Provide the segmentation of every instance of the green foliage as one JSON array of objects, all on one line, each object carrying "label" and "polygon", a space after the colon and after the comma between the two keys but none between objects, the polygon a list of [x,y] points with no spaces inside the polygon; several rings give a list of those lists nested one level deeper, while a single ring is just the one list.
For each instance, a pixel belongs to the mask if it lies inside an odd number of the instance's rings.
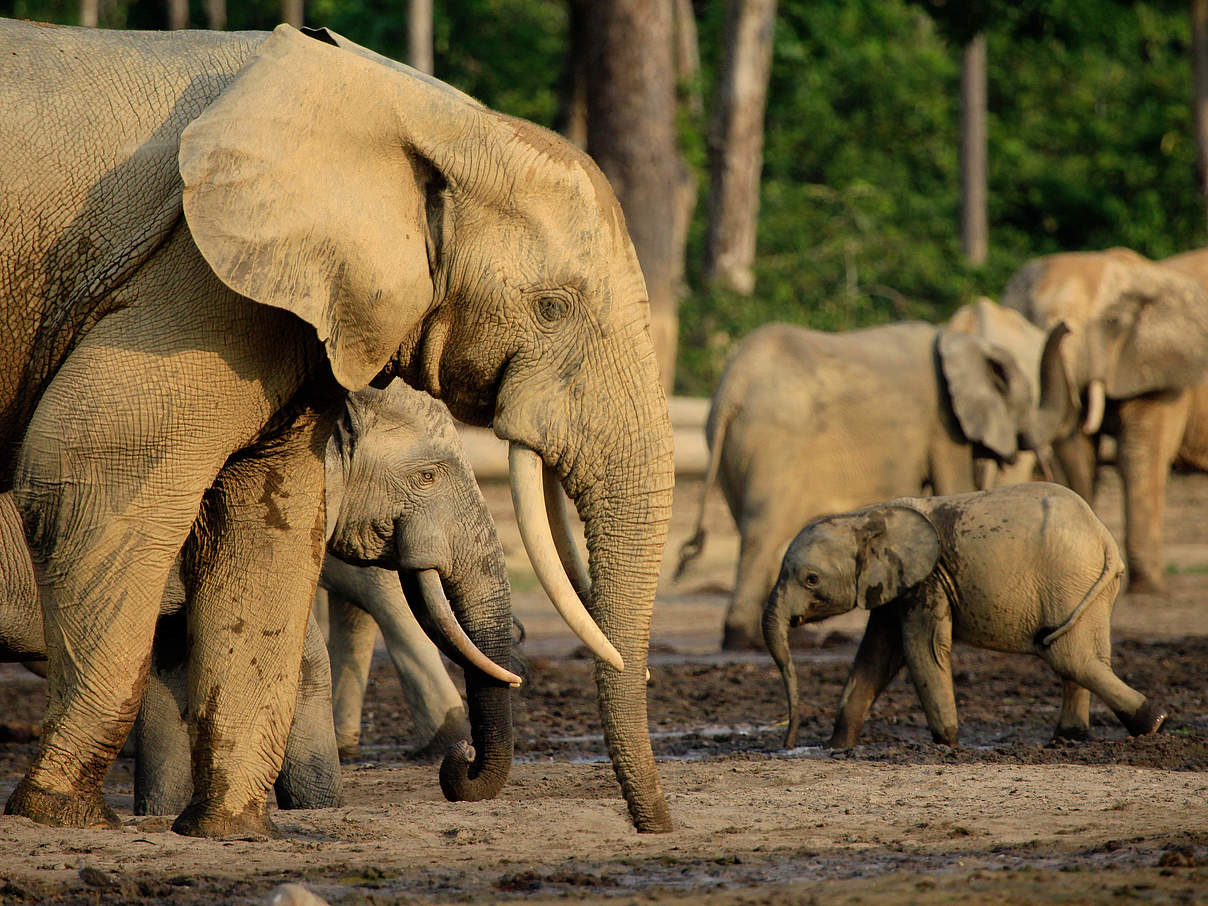
[{"label": "green foliage", "polygon": [[[768,114],[755,292],[750,299],[700,286],[708,180],[703,123],[682,114],[679,129],[686,159],[697,172],[701,195],[689,238],[688,293],[682,304],[678,391],[708,394],[734,345],[755,326],[774,319],[839,330],[904,318],[943,319],[958,305],[980,294],[996,297],[1010,274],[1028,257],[1060,250],[1127,245],[1155,258],[1205,244],[1204,201],[1197,186],[1187,10],[1183,0],[779,0]],[[553,122],[566,47],[566,0],[436,0],[436,74],[495,108],[549,125]],[[988,46],[990,259],[982,269],[966,266],[959,244],[959,77],[961,48],[975,25],[984,28]],[[396,59],[406,59],[406,4],[393,0],[307,0],[307,18]],[[722,51],[726,4],[718,0],[696,0],[706,117]],[[165,17],[163,0],[113,0],[102,4],[102,25],[159,28]],[[279,20],[279,0],[227,0],[230,29],[270,28]],[[3,14],[69,23],[77,18],[76,0],[0,0]],[[204,0],[192,0],[191,22],[204,26]]]}]

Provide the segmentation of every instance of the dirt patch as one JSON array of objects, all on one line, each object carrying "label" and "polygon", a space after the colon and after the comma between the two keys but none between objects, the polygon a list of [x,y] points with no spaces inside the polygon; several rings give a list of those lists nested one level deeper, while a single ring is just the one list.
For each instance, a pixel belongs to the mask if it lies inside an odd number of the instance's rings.
[{"label": "dirt patch", "polygon": [[[508,510],[506,487],[487,488],[514,571],[516,610],[528,629],[529,681],[516,703],[517,762],[502,796],[490,802],[450,804],[441,799],[433,765],[405,762],[413,728],[387,661],[376,661],[365,712],[362,760],[346,771],[347,804],[340,809],[274,813],[283,838],[269,841],[193,841],[169,833],[167,818],[133,819],[130,763],[120,759],[107,781],[106,795],[127,823],[121,831],[63,831],[0,817],[0,903],[262,903],[276,884],[297,880],[334,903],[507,901],[762,903],[865,903],[1208,902],[1208,475],[1176,475],[1168,507],[1169,598],[1125,598],[1116,608],[1114,666],[1123,679],[1163,704],[1171,715],[1162,736],[1131,740],[1110,712],[1094,700],[1090,742],[1050,745],[1061,685],[1040,660],[958,647],[954,654],[961,746],[932,745],[915,692],[903,673],[878,700],[856,748],[841,753],[821,749],[862,626],[856,614],[810,629],[796,649],[802,691],[801,747],[781,749],[785,705],[778,673],[765,653],[722,655],[716,648],[738,539],[719,495],[710,498],[706,554],[678,586],[664,582],[655,619],[649,720],[676,829],[669,835],[641,836],[631,830],[600,736],[590,664],[536,589]],[[44,703],[41,681],[14,666],[0,669],[0,796],[7,797],[35,749],[28,737]],[[685,481],[677,490],[666,573],[691,527],[699,484]],[[1110,527],[1120,532],[1119,486],[1109,472],[1099,505]]]}]

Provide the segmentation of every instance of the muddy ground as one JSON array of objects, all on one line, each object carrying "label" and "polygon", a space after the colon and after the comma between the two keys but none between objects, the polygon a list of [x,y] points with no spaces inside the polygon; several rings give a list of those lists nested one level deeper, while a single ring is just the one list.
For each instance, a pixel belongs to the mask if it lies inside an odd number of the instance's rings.
[{"label": "muddy ground", "polygon": [[[589,665],[544,600],[526,566],[503,486],[487,487],[513,568],[516,610],[528,629],[529,681],[516,702],[517,762],[503,795],[491,802],[451,805],[441,799],[433,765],[410,763],[411,725],[388,664],[379,657],[366,705],[362,760],[346,768],[346,806],[326,811],[274,812],[282,837],[270,841],[184,839],[167,831],[168,819],[132,817],[130,763],[118,761],[106,791],[127,824],[121,831],[69,831],[39,827],[24,819],[0,818],[0,903],[260,903],[282,881],[299,881],[335,904],[527,901],[761,903],[1208,903],[1208,474],[1175,476],[1168,511],[1169,598],[1123,598],[1116,609],[1114,663],[1124,680],[1164,702],[1171,715],[1162,736],[1131,740],[1100,702],[1092,705],[1092,742],[1047,746],[1060,698],[1059,683],[1038,660],[958,647],[954,655],[962,745],[953,749],[932,744],[910,682],[900,675],[876,704],[858,747],[838,754],[821,748],[861,626],[854,613],[809,630],[797,648],[804,714],[799,749],[780,749],[785,706],[778,675],[766,654],[720,655],[716,647],[737,549],[736,536],[719,494],[710,499],[706,555],[679,585],[664,581],[654,621],[650,726],[676,829],[669,835],[639,836],[632,831],[601,741]],[[11,666],[0,668],[0,723],[16,729],[37,721],[44,698],[40,681]],[[680,481],[666,571],[690,531],[700,482]],[[33,742],[0,743],[0,796],[7,797],[33,750]],[[1108,525],[1120,531],[1120,488],[1110,472],[1099,503]]]}]

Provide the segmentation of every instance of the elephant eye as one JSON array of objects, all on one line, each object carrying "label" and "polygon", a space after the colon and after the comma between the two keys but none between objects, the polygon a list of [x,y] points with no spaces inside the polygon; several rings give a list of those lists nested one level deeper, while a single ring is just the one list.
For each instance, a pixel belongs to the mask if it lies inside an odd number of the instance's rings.
[{"label": "elephant eye", "polygon": [[426,489],[431,487],[436,484],[438,477],[436,470],[431,468],[421,470],[415,473],[413,477],[414,484],[419,488]]},{"label": "elephant eye", "polygon": [[806,574],[803,580],[804,585],[811,588],[817,587],[820,581],[820,576],[816,573],[811,572]]},{"label": "elephant eye", "polygon": [[538,316],[543,323],[552,325],[563,319],[570,310],[569,300],[561,295],[546,293],[537,297],[535,303]]}]

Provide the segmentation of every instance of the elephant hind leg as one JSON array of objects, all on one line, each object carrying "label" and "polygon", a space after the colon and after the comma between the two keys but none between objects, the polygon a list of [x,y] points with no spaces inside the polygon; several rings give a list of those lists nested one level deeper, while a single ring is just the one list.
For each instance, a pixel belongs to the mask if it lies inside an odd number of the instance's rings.
[{"label": "elephant hind leg", "polygon": [[1167,716],[1162,709],[1139,692],[1126,684],[1112,671],[1107,657],[1090,655],[1088,647],[1076,645],[1071,633],[1055,642],[1047,657],[1052,668],[1067,681],[1083,686],[1101,699],[1122,722],[1132,736],[1158,732]]},{"label": "elephant hind leg", "polygon": [[1063,696],[1060,714],[1053,738],[1058,739],[1085,740],[1089,738],[1089,713],[1090,693],[1088,689],[1069,679],[1063,679]]}]

